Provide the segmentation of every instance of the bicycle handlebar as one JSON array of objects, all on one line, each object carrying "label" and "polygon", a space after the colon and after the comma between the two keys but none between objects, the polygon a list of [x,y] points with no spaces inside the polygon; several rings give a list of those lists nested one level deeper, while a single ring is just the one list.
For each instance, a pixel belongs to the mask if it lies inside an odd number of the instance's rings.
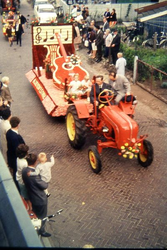
[{"label": "bicycle handlebar", "polygon": [[64,209],[61,209],[57,211],[56,214],[53,214],[46,217],[41,220],[44,221],[54,217],[60,214],[63,210]]}]

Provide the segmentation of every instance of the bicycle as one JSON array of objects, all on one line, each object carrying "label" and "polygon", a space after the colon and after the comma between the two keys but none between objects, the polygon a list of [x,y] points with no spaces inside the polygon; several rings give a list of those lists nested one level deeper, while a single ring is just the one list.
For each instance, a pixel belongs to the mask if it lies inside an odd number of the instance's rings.
[{"label": "bicycle", "polygon": [[155,34],[151,37],[153,38],[146,39],[148,40],[143,41],[142,46],[146,47],[150,47],[153,48],[154,46],[154,42],[155,36],[157,36],[156,40],[156,47],[159,48],[167,48],[167,35],[165,35],[165,32],[161,32],[162,35],[160,36],[157,35],[159,34],[153,33]]}]

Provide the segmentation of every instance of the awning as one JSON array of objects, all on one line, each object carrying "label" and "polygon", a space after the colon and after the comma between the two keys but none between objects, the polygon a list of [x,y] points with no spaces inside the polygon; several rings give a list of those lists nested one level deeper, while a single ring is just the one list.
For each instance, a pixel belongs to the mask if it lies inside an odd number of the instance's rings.
[{"label": "awning", "polygon": [[138,19],[139,22],[144,22],[158,17],[162,16],[167,15],[167,10],[160,12],[150,15],[139,18]]}]

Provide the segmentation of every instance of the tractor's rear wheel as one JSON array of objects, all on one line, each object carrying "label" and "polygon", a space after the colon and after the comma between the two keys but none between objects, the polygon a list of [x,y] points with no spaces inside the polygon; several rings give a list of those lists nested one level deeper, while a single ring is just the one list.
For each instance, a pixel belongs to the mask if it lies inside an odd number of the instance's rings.
[{"label": "tractor's rear wheel", "polygon": [[90,146],[88,150],[88,155],[90,166],[93,172],[97,174],[101,171],[101,166],[102,168],[100,156],[99,154],[96,146]]},{"label": "tractor's rear wheel", "polygon": [[69,106],[67,110],[66,121],[66,125],[67,133],[69,140],[71,146],[76,149],[80,149],[84,144],[86,139],[86,130],[85,121],[82,120],[78,118],[77,112],[75,106],[73,105],[71,106]]},{"label": "tractor's rear wheel", "polygon": [[145,140],[143,142],[143,152],[138,154],[138,161],[140,165],[144,167],[148,167],[150,164],[151,166],[151,164],[153,160],[153,155],[154,155],[153,151],[153,147],[151,143],[149,141]]}]

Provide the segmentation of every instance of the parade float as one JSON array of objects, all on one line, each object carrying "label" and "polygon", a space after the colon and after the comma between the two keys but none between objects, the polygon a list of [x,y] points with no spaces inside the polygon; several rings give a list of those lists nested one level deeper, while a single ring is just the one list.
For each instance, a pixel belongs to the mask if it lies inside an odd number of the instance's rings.
[{"label": "parade float", "polygon": [[[48,114],[55,117],[62,116],[66,116],[66,127],[67,135],[70,145],[75,149],[81,149],[85,143],[87,137],[86,135],[87,127],[94,134],[98,134],[102,139],[97,140],[97,145],[90,146],[88,150],[88,158],[92,171],[97,174],[101,171],[102,166],[100,156],[104,148],[113,148],[117,149],[119,155],[129,159],[137,158],[140,165],[147,168],[153,162],[153,148],[151,142],[146,139],[149,135],[139,135],[139,129],[138,125],[133,118],[136,104],[134,104],[132,94],[127,96],[116,105],[110,105],[112,101],[114,103],[114,93],[110,90],[104,90],[99,94],[98,99],[101,103],[97,114],[96,99],[96,92],[95,88],[96,76],[92,81],[94,92],[94,103],[92,104],[87,101],[86,91],[83,85],[78,88],[84,93],[82,95],[81,92],[74,94],[69,93],[68,88],[68,84],[72,81],[74,74],[78,73],[80,82],[85,76],[90,74],[81,66],[81,61],[75,52],[73,40],[73,27],[71,24],[49,25],[39,25],[38,20],[34,21],[32,28],[32,39],[33,67],[26,75],[39,97]],[[104,127],[108,129],[105,132]]]},{"label": "parade float", "polygon": [[[78,56],[75,52],[73,34],[73,24],[57,24],[53,23],[49,24],[39,24],[39,21],[34,19],[32,22],[32,57],[33,59],[32,68],[26,75],[26,76],[32,85],[40,99],[45,109],[49,115],[56,117],[61,116],[65,116],[69,105],[69,100],[67,90],[68,90],[67,83],[71,82],[75,73],[79,73],[79,80],[82,81],[85,75],[89,75],[89,73],[82,67],[82,63]],[[85,103],[89,111],[93,106],[88,102],[85,94],[81,95],[75,96],[75,100],[83,99]]]}]

